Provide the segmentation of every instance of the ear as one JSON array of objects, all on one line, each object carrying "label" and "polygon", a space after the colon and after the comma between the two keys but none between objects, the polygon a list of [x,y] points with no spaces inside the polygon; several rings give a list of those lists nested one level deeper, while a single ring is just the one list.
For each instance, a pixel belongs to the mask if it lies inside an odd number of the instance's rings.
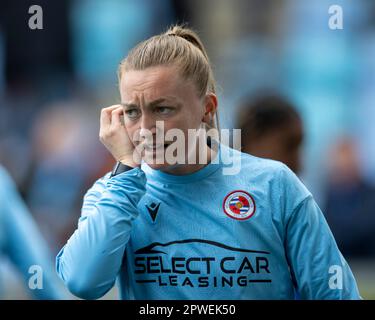
[{"label": "ear", "polygon": [[217,96],[213,93],[207,93],[204,99],[204,113],[202,118],[202,122],[206,122],[209,126],[213,126],[214,116],[217,110],[218,100],[217,101]]}]

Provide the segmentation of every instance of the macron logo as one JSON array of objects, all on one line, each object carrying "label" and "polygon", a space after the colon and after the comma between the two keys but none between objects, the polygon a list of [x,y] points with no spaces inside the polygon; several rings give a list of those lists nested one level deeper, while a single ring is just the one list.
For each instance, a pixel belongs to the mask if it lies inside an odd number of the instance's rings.
[{"label": "macron logo", "polygon": [[150,215],[153,222],[155,222],[156,216],[159,209],[160,203],[157,204],[153,202],[154,203],[151,203],[148,207],[146,204],[146,207]]}]

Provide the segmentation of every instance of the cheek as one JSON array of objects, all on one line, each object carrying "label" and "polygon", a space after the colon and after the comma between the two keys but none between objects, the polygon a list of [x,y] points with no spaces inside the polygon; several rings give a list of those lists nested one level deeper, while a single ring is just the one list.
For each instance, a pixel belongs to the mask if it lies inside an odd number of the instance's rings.
[{"label": "cheek", "polygon": [[187,117],[176,120],[172,121],[166,121],[164,127],[166,132],[171,129],[179,129],[183,131],[186,137],[187,137],[189,128],[190,129],[195,129],[199,128],[200,122],[195,119],[191,117]]},{"label": "cheek", "polygon": [[184,117],[182,125],[186,128],[191,129],[198,129],[200,126],[202,121],[200,112],[195,110],[189,110]]},{"label": "cheek", "polygon": [[189,129],[199,129],[202,121],[200,113],[193,111],[196,109],[184,106],[184,109],[179,111],[178,114],[177,114],[170,118],[164,119],[164,130],[165,134],[168,130],[174,129],[178,129],[182,130],[187,136],[188,130]]},{"label": "cheek", "polygon": [[139,133],[137,136],[137,134],[139,131],[135,125],[131,122],[128,120],[129,121],[125,121],[125,126],[129,139],[134,143],[136,143],[139,138]]}]

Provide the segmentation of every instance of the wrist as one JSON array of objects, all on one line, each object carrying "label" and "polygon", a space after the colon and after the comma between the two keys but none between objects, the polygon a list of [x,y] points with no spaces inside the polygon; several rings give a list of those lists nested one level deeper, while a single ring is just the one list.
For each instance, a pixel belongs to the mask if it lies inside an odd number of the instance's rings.
[{"label": "wrist", "polygon": [[118,162],[126,166],[132,167],[133,168],[138,167],[141,165],[137,163],[133,160],[133,158],[131,157],[126,157],[118,159]]},{"label": "wrist", "polygon": [[128,164],[123,164],[122,162],[118,161],[115,165],[110,176],[111,178],[124,172],[129,171],[135,168],[135,167],[127,165]]}]

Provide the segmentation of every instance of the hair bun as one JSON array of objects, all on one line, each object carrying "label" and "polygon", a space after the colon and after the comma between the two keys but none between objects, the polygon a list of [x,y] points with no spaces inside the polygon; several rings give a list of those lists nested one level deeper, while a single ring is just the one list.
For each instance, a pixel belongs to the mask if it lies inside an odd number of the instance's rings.
[{"label": "hair bun", "polygon": [[202,42],[196,32],[191,29],[186,27],[182,25],[174,25],[167,30],[165,34],[169,36],[175,36],[180,37],[184,39],[192,44],[200,50],[206,58],[208,61],[208,56]]}]

